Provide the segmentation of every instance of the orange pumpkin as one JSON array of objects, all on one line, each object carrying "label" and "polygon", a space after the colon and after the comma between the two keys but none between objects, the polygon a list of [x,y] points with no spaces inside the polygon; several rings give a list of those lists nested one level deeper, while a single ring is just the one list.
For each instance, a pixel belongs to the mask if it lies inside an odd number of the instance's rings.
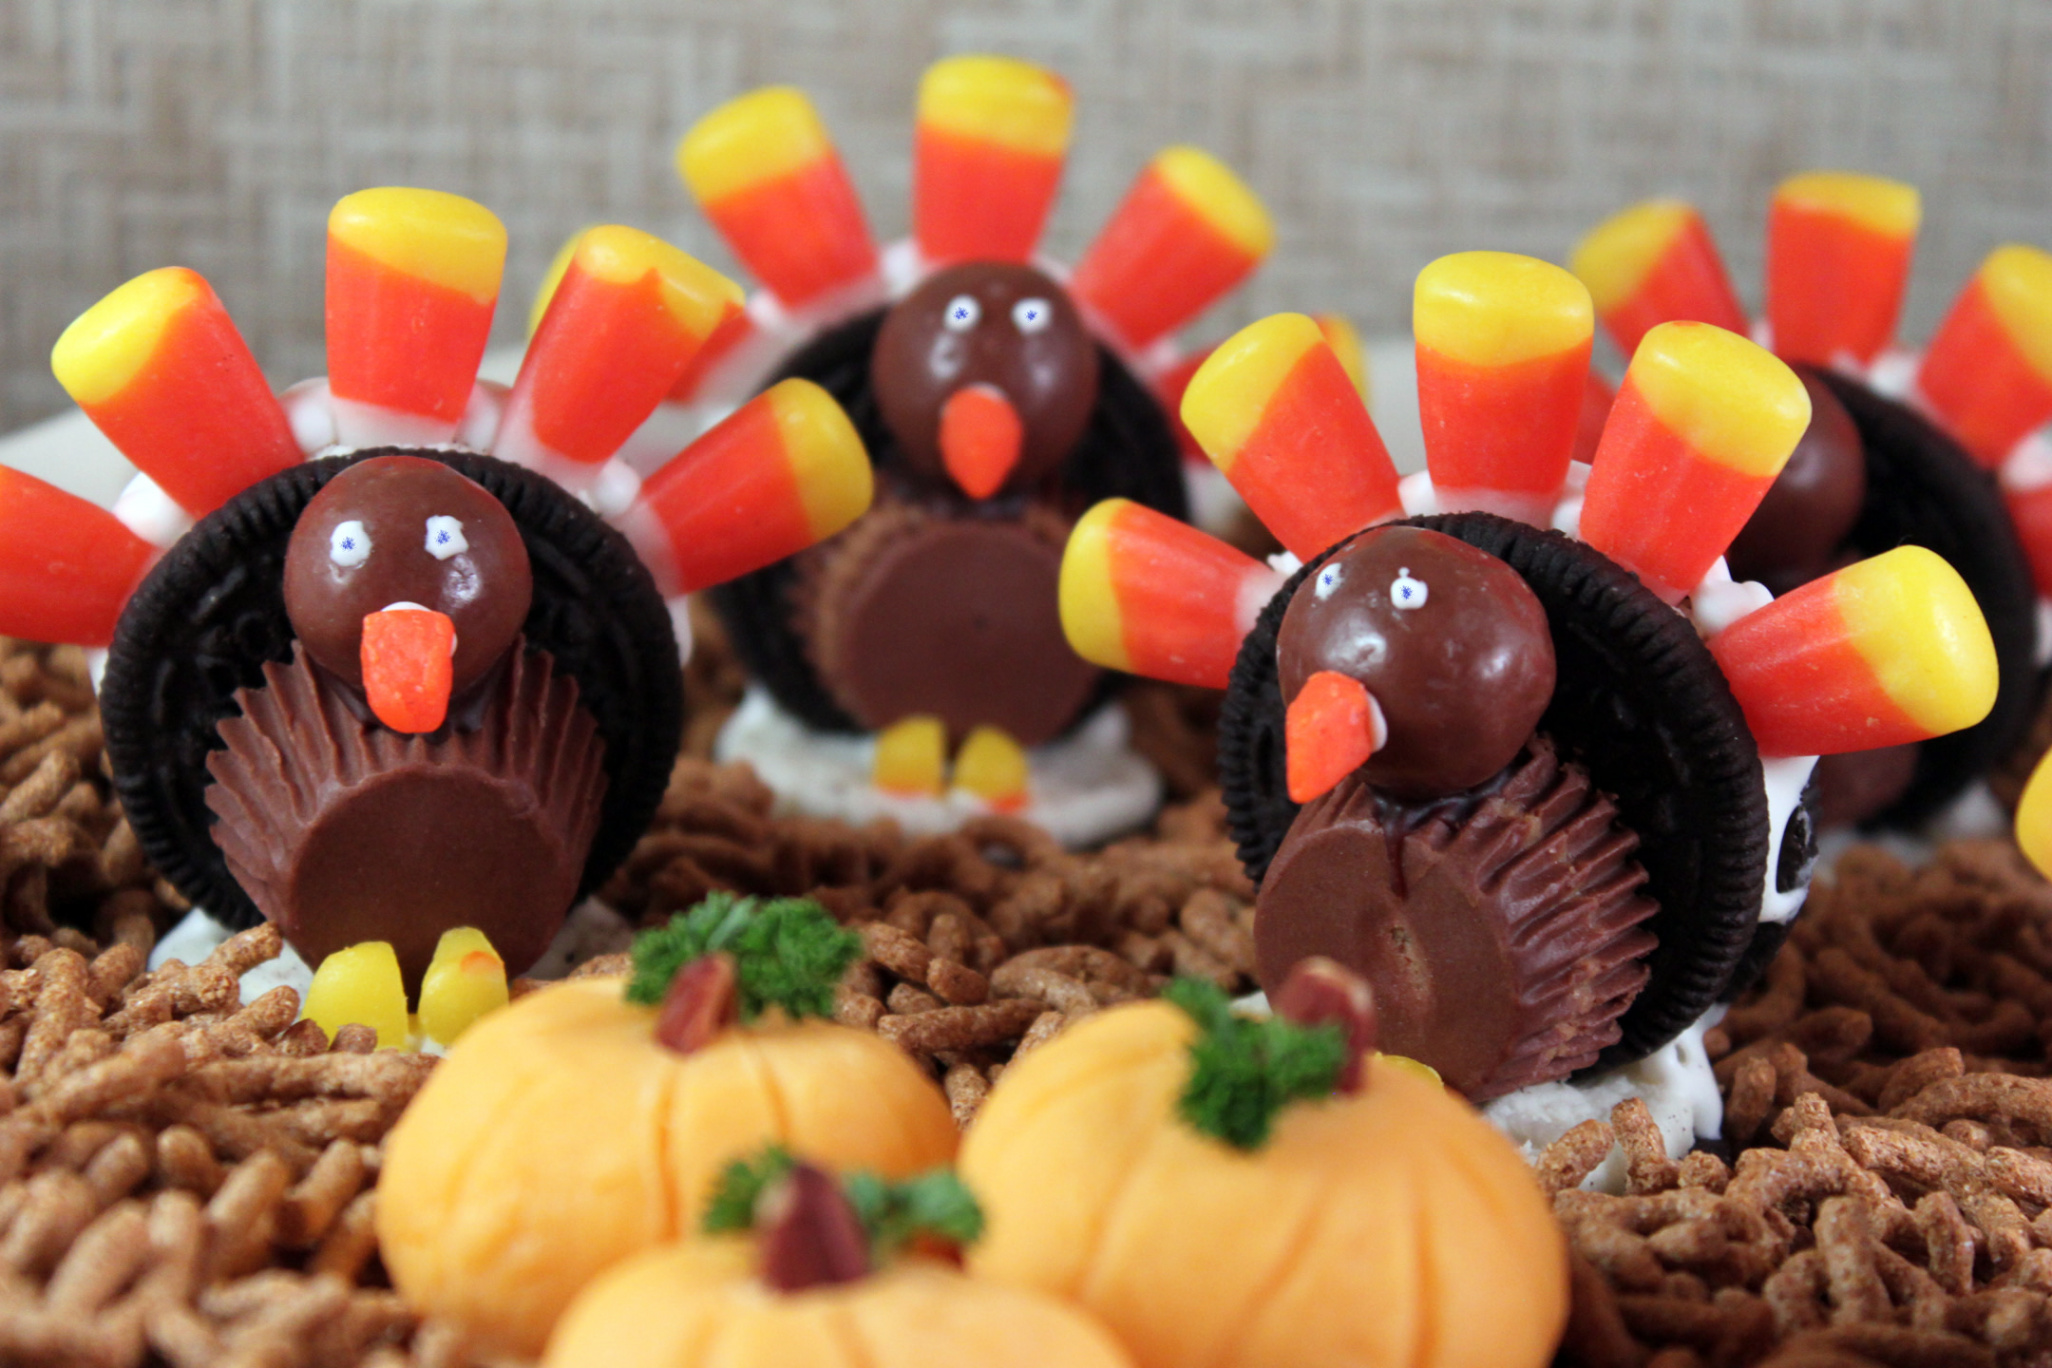
[{"label": "orange pumpkin", "polygon": [[[769,1142],[786,1144],[832,1165],[902,1176],[948,1162],[957,1144],[957,1129],[938,1087],[907,1055],[873,1035],[768,1006],[751,1025],[732,1019],[755,971],[792,978],[791,965],[778,966],[773,946],[722,950],[683,967],[656,966],[671,986],[659,1009],[626,1001],[618,977],[572,981],[542,990],[481,1021],[453,1048],[391,1134],[378,1194],[378,1228],[384,1260],[397,1288],[416,1310],[461,1321],[491,1351],[532,1357],[540,1352],[559,1313],[592,1277],[631,1254],[691,1235],[721,1167]],[[688,916],[732,930],[803,924],[812,938],[846,936],[816,904],[785,901],[766,908],[718,894]],[[802,991],[786,997],[823,1011],[853,948],[842,948],[797,973]],[[637,944],[637,964],[647,973],[648,936]]]},{"label": "orange pumpkin", "polygon": [[[1007,1069],[964,1139],[960,1171],[982,1201],[990,1226],[969,1260],[975,1274],[1072,1298],[1110,1325],[1143,1368],[1293,1368],[1320,1363],[1456,1368],[1537,1368],[1548,1361],[1564,1324],[1567,1303],[1564,1240],[1533,1177],[1514,1149],[1470,1108],[1405,1061],[1369,1057],[1352,1093],[1324,1095],[1349,1067],[1328,1068],[1309,1098],[1273,1109],[1277,1055],[1264,1064],[1238,1036],[1260,1036],[1269,1050],[1299,1027],[1226,1022],[1225,999],[1178,995],[1202,1016],[1166,1000],[1122,1006],[1082,1023]],[[1189,1117],[1238,1133],[1243,1148],[1202,1132]],[[1298,974],[1345,974],[1329,963],[1308,962]],[[1366,990],[1355,978],[1345,989],[1357,1003]],[[1296,974],[1276,1001],[1287,1012]]]},{"label": "orange pumpkin", "polygon": [[801,1164],[754,1211],[777,1207],[776,1215],[757,1223],[758,1240],[728,1236],[646,1253],[600,1276],[569,1309],[550,1343],[543,1368],[924,1368],[959,1364],[987,1368],[1130,1368],[1130,1360],[1107,1331],[1071,1306],[1030,1291],[973,1279],[948,1263],[925,1257],[891,1257],[860,1224],[831,1177]]}]

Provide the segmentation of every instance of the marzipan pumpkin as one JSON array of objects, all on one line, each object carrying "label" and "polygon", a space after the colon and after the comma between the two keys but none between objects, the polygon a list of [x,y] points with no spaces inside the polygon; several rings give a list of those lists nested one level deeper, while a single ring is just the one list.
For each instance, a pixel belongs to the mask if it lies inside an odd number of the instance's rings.
[{"label": "marzipan pumpkin", "polygon": [[763,1167],[736,1166],[714,1207],[731,1207],[733,1219],[709,1223],[745,1232],[644,1253],[604,1274],[573,1303],[551,1341],[543,1368],[958,1368],[1128,1368],[1130,1359],[1103,1328],[1069,1305],[1031,1291],[972,1279],[944,1259],[896,1252],[906,1242],[939,1238],[950,1245],[973,1236],[980,1219],[966,1190],[945,1170],[895,1185],[858,1173],[843,1187],[820,1169],[773,1155]]},{"label": "marzipan pumpkin", "polygon": [[1443,1368],[1538,1368],[1550,1359],[1568,1307],[1564,1242],[1537,1184],[1513,1148],[1464,1103],[1410,1066],[1360,1052],[1374,1034],[1366,984],[1326,959],[1300,964],[1274,999],[1279,1018],[1259,1022],[1235,1016],[1220,990],[1185,980],[1170,985],[1169,1000],[1119,1006],[1077,1026],[1007,1069],[965,1138],[960,1171],[982,1202],[990,1227],[968,1261],[972,1273],[1071,1298],[1104,1320],[1144,1368],[1300,1368],[1314,1364]]},{"label": "marzipan pumpkin", "polygon": [[492,1352],[536,1356],[561,1310],[594,1275],[639,1250],[690,1236],[723,1165],[768,1143],[786,1144],[830,1165],[904,1176],[950,1161],[958,1134],[940,1090],[907,1055],[873,1035],[815,1019],[831,1011],[833,987],[860,945],[815,903],[801,900],[756,901],[717,894],[636,943],[634,979],[581,979],[543,989],[478,1022],[451,1051],[391,1134],[380,1184],[378,1234],[392,1281],[412,1307],[460,1321]]}]

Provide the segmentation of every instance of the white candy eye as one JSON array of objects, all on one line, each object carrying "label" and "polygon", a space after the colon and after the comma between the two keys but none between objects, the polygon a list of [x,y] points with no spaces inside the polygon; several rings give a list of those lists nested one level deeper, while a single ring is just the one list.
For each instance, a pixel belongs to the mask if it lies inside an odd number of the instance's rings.
[{"label": "white candy eye", "polygon": [[959,294],[949,301],[944,313],[944,325],[950,331],[965,332],[975,327],[982,317],[980,303],[970,294]]},{"label": "white candy eye", "polygon": [[426,527],[425,549],[438,560],[446,560],[451,557],[465,552],[469,549],[460,520],[448,515],[438,515],[427,518]]},{"label": "white candy eye", "polygon": [[1328,564],[1320,569],[1314,583],[1314,596],[1321,601],[1330,597],[1340,586],[1344,578],[1343,568],[1336,564]]},{"label": "white candy eye", "polygon": [[371,540],[362,522],[358,520],[349,520],[338,524],[330,533],[330,558],[332,563],[343,568],[353,568],[365,562],[372,548]]},{"label": "white candy eye", "polygon": [[1043,330],[1051,323],[1052,309],[1047,299],[1031,297],[1017,301],[1012,310],[1012,321],[1019,331],[1026,334],[1034,334]]},{"label": "white candy eye", "polygon": [[1411,577],[1407,567],[1400,567],[1399,574],[1391,583],[1389,593],[1392,606],[1400,610],[1416,609],[1425,605],[1429,597],[1429,587],[1425,582]]}]

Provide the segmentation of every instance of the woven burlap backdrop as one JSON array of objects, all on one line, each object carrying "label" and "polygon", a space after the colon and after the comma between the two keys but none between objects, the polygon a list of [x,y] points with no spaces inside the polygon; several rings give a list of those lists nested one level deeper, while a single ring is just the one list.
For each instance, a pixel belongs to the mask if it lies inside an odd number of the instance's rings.
[{"label": "woven burlap backdrop", "polygon": [[175,262],[208,275],[277,380],[321,370],[319,267],[324,217],[336,196],[368,185],[406,182],[478,197],[504,217],[513,238],[501,340],[513,339],[541,266],[567,232],[594,219],[642,225],[726,264],[670,169],[674,140],[699,112],[752,85],[789,81],[810,90],[834,131],[881,234],[904,229],[912,92],[923,65],[951,51],[1004,50],[1057,67],[1077,90],[1077,132],[1050,245],[1073,256],[1150,151],[1171,140],[1203,144],[1239,167],[1274,209],[1281,242],[1257,283],[1206,323],[1211,332],[1280,307],[1341,309],[1377,332],[1405,326],[1411,275],[1436,253],[1485,245],[1561,258],[1581,228],[1633,198],[1670,191],[1697,199],[1722,238],[1745,296],[1757,298],[1760,224],[1769,187],[1785,172],[1825,164],[1871,169],[1918,182],[1927,208],[1907,332],[1921,337],[1986,248],[2012,238],[2052,245],[2052,2],[2033,0],[1100,0],[957,4],[870,0],[0,0],[0,431],[63,406],[45,358],[63,324],[123,278]]}]

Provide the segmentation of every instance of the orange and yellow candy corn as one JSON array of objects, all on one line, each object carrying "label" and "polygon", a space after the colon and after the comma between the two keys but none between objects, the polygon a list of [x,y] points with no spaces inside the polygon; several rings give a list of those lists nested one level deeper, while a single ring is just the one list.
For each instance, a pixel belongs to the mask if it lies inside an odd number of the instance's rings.
[{"label": "orange and yellow candy corn", "polygon": [[843,410],[825,390],[810,381],[791,378],[776,385],[723,420],[648,479],[638,502],[617,520],[651,570],[666,597],[710,587],[768,565],[835,534],[869,508],[874,478],[865,447]]},{"label": "orange and yellow candy corn", "polygon": [[1903,546],[1816,580],[1738,620],[1709,643],[1764,755],[1819,755],[1897,745],[1944,735],[1980,722],[1993,706],[1998,686],[1997,660],[1985,621],[1968,587],[1943,559],[1923,547]]},{"label": "orange and yellow candy corn", "polygon": [[391,608],[367,614],[362,623],[360,658],[366,700],[379,721],[396,732],[422,734],[437,730],[446,718],[453,679],[453,656],[456,644],[454,622],[442,612],[411,606]]},{"label": "orange and yellow candy corn", "polygon": [[1586,464],[1592,460],[1616,396],[1616,390],[1600,372],[1592,367],[1586,376],[1572,458]]},{"label": "orange and yellow candy corn", "polygon": [[954,784],[956,788],[980,798],[993,810],[1002,813],[1018,812],[1030,804],[1030,759],[1017,740],[1000,728],[985,725],[973,728],[965,739],[955,761]]},{"label": "orange and yellow candy corn", "polygon": [[493,454],[562,477],[604,463],[660,403],[710,337],[743,307],[740,287],[682,251],[636,229],[609,224],[582,232],[522,362]]},{"label": "orange and yellow candy corn", "polygon": [[1291,801],[1302,804],[1323,795],[1367,761],[1386,739],[1386,727],[1378,704],[1363,684],[1335,671],[1314,671],[1287,706],[1285,721],[1286,783]]},{"label": "orange and yellow candy corn", "polygon": [[1748,324],[1708,228],[1693,206],[1678,200],[1650,200],[1627,208],[1590,231],[1573,250],[1571,268],[1588,288],[1597,314],[1622,353],[1631,355],[1648,329],[1665,321],[1707,322],[1744,336]]},{"label": "orange and yellow candy corn", "polygon": [[2041,597],[2052,598],[2052,482],[2027,488],[2004,487],[2003,494],[2007,509],[2031,568],[2036,589]]},{"label": "orange and yellow candy corn", "polygon": [[27,474],[0,465],[0,634],[43,642],[102,647],[110,643],[121,609],[155,558],[153,548],[102,508]]},{"label": "orange and yellow candy corn", "polygon": [[1790,177],[1777,188],[1769,212],[1765,305],[1775,352],[1786,359],[1827,366],[1847,356],[1866,365],[1891,341],[1900,309],[1920,218],[1920,199],[1914,187],[1878,177],[1840,172],[1813,172]]},{"label": "orange and yellow candy corn", "polygon": [[785,307],[797,308],[875,273],[878,256],[858,199],[836,149],[811,102],[794,87],[768,87],[736,98],[702,117],[681,140],[676,153],[678,172],[703,210],[741,260]]},{"label": "orange and yellow candy corn", "polygon": [[1031,256],[1059,185],[1071,127],[1072,97],[1067,83],[1049,71],[1011,58],[967,54],[942,60],[929,67],[920,84],[915,140],[914,235],[922,257],[937,265],[963,260],[1027,261]]},{"label": "orange and yellow candy corn", "polygon": [[1916,384],[1925,402],[1979,462],[1992,469],[2019,441],[2052,417],[2052,254],[2034,247],[2009,243],[1990,253],[1952,307],[1923,357]]},{"label": "orange and yellow candy corn", "polygon": [[1140,175],[1075,268],[1069,287],[1072,295],[1129,348],[1138,352],[1193,318],[1247,276],[1273,248],[1274,229],[1261,200],[1220,161],[1196,147],[1179,146],[1163,149]]},{"label": "orange and yellow candy corn", "polygon": [[1188,384],[1180,410],[1185,425],[1257,517],[1289,550],[1305,561],[1370,524],[1402,515],[1397,472],[1358,392],[1314,321],[1301,314],[1278,314],[1248,326],[1215,349]]},{"label": "orange and yellow candy corn", "polygon": [[1579,526],[1582,539],[1638,574],[1649,587],[1672,603],[1692,590],[1743,527],[1802,436],[1810,419],[1810,401],[1801,381],[1786,364],[1745,338],[1706,323],[1672,322],[1650,329],[1632,359],[1594,456]]},{"label": "orange and yellow candy corn", "polygon": [[1373,403],[1366,351],[1359,334],[1350,320],[1336,313],[1319,313],[1312,316],[1325,340],[1365,403]]},{"label": "orange and yellow candy corn", "polygon": [[1243,638],[1284,579],[1275,570],[1195,528],[1127,499],[1109,499],[1092,507],[1072,530],[1059,575],[1059,607],[1066,637],[1080,656],[1098,665],[1151,678],[1224,689]]},{"label": "orange and yellow candy corn", "polygon": [[2035,766],[2018,803],[2014,824],[2015,837],[2023,854],[2042,875],[2052,878],[2052,753],[2047,753]]},{"label": "orange and yellow candy corn", "polygon": [[1433,488],[1442,510],[1482,509],[1545,526],[1565,479],[1581,412],[1594,328],[1589,291],[1574,275],[1549,263],[1507,252],[1471,251],[1442,257],[1421,270],[1414,288],[1414,327],[1420,412]]},{"label": "orange and yellow candy corn", "polygon": [[489,210],[460,196],[429,190],[389,187],[362,191],[342,198],[330,214],[327,245],[326,332],[330,388],[339,440],[347,445],[447,442],[452,438],[468,401],[487,341],[507,250],[505,228]]},{"label": "orange and yellow candy corn", "polygon": [[68,326],[52,352],[52,372],[89,418],[145,474],[190,515],[198,519],[248,487],[300,461],[301,456],[285,414],[224,307],[204,279],[188,269],[171,267],[145,273],[114,290]]}]

